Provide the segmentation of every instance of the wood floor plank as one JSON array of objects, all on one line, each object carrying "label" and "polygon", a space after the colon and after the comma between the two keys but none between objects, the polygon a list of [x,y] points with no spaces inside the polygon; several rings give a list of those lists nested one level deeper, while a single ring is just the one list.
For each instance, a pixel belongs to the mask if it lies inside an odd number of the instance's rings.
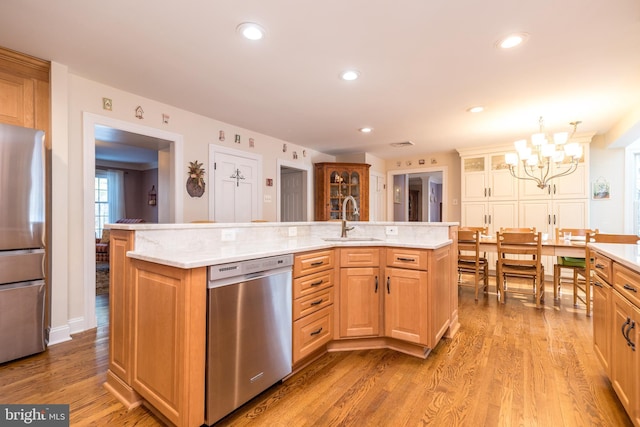
[{"label": "wood floor plank", "polygon": [[[548,295],[542,309],[536,309],[532,297],[521,295],[510,295],[505,304],[499,304],[493,292],[475,301],[473,289],[461,288],[459,292],[459,312],[461,327],[455,338],[442,340],[425,361],[390,350],[372,350],[327,354],[286,381],[267,390],[219,422],[217,426],[416,426],[508,426],[517,425],[558,426],[632,426],[592,349],[592,319],[585,316],[584,307],[573,308],[571,294],[566,292],[558,302]],[[108,357],[107,299],[99,295],[97,312],[99,323],[98,329],[75,335],[72,341],[50,347],[45,353],[0,365],[0,403],[70,403],[72,426],[159,426],[163,423],[143,406],[127,411],[104,387]]]}]

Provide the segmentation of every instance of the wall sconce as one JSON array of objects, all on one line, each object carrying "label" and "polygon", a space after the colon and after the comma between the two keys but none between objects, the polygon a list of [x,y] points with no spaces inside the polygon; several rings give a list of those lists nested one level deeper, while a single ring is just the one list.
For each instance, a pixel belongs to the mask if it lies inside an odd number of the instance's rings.
[{"label": "wall sconce", "polygon": [[157,202],[157,193],[155,189],[155,185],[153,185],[151,190],[148,193],[148,205],[152,206],[156,206]]}]

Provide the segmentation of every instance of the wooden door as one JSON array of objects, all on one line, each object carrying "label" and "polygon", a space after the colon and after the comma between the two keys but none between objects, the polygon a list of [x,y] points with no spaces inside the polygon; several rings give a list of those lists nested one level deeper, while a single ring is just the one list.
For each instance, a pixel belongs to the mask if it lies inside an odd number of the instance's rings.
[{"label": "wooden door", "polygon": [[258,161],[254,159],[225,153],[217,152],[215,156],[214,185],[214,218],[216,222],[249,222],[255,219],[259,219],[258,180]]}]

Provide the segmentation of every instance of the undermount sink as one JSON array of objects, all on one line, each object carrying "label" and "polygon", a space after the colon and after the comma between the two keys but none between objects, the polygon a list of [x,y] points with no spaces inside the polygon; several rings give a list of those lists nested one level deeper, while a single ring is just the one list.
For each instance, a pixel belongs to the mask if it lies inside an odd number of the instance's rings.
[{"label": "undermount sink", "polygon": [[354,241],[352,242],[363,241],[381,241],[382,239],[375,238],[369,237],[328,237],[324,238],[321,238],[326,241],[345,242]]}]

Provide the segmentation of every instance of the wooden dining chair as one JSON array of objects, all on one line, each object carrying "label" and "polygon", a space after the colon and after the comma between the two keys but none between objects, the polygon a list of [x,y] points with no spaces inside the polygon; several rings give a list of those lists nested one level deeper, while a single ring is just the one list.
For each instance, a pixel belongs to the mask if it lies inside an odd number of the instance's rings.
[{"label": "wooden dining chair", "polygon": [[536,227],[501,227],[499,231],[504,233],[507,232],[530,233],[536,233]]},{"label": "wooden dining chair", "polygon": [[[562,274],[563,270],[568,270],[571,272],[572,278],[571,282],[573,287],[574,301],[574,305],[576,304],[575,297],[578,284],[577,281],[579,278],[577,274],[577,270],[584,270],[585,266],[585,258],[566,257],[558,256],[555,264],[554,265],[554,300],[557,300],[561,296]],[[581,238],[586,240],[586,236],[588,233],[592,235],[597,234],[598,230],[578,228],[557,228],[555,231],[555,237],[556,241],[562,240],[564,233],[569,232],[571,236]]]},{"label": "wooden dining chair", "polygon": [[[473,286],[475,289],[475,299],[477,302],[481,284],[484,293],[488,293],[488,279],[489,275],[488,262],[486,256],[481,256],[479,247],[480,241],[481,231],[464,228],[459,228],[458,233],[458,284],[462,286]],[[461,276],[464,274],[474,276],[473,283],[463,282]]]},{"label": "wooden dining chair", "polygon": [[[505,297],[507,292],[533,295],[538,309],[544,299],[544,268],[541,261],[542,243],[542,232],[504,232],[498,231],[496,235],[498,257],[496,268],[496,283],[500,302],[505,303]],[[508,278],[531,280],[532,284],[532,291],[513,286],[507,286]]]},{"label": "wooden dining chair", "polygon": [[[591,255],[589,247],[587,245],[585,263],[585,268],[581,269],[576,269],[574,283],[575,283],[573,301],[576,307],[578,303],[578,300],[585,304],[586,308],[586,315],[591,317],[591,298],[592,272],[597,266],[593,265],[593,258]],[[633,234],[619,234],[587,233],[586,238],[586,244],[595,242],[604,243],[633,244],[637,244],[640,240],[640,236]],[[580,291],[584,295],[579,295]]]}]

